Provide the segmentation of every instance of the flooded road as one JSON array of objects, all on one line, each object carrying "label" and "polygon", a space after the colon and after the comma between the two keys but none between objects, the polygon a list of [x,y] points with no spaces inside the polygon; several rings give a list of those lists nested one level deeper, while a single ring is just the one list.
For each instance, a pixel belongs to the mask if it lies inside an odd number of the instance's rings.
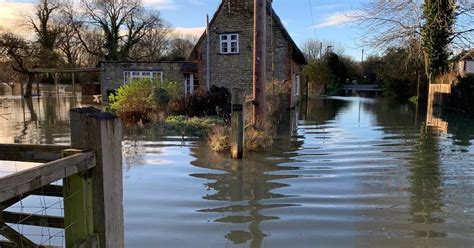
[{"label": "flooded road", "polygon": [[[437,127],[426,125],[426,114],[416,111],[413,105],[384,100],[349,98],[320,98],[302,104],[298,124],[294,130],[282,127],[281,134],[270,151],[263,154],[248,154],[243,161],[230,160],[227,156],[211,152],[202,141],[193,137],[170,136],[158,129],[127,130],[123,148],[124,166],[125,234],[127,247],[474,247],[474,122],[462,116],[451,114],[437,123],[443,123]],[[68,108],[80,105],[68,98],[59,101],[43,100],[31,103],[11,100],[11,107],[0,110],[7,119],[0,117],[0,143],[51,143],[64,144],[69,142]]]}]

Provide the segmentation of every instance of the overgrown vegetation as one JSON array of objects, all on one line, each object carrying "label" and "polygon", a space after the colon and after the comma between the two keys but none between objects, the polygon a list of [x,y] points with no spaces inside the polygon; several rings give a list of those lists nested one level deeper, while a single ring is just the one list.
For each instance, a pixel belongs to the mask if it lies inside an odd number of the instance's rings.
[{"label": "overgrown vegetation", "polygon": [[[266,117],[264,123],[253,124],[253,106],[250,102],[250,96],[247,96],[248,100],[244,108],[244,121],[245,125],[244,136],[244,148],[246,151],[257,152],[266,150],[272,146],[274,139],[277,134],[277,126],[289,106],[285,105],[282,99],[289,98],[288,92],[291,87],[286,83],[278,81],[273,81],[266,84]],[[228,152],[231,146],[230,141],[231,130],[227,122],[226,124],[214,126],[209,134],[208,142],[211,149],[218,152]]]},{"label": "overgrown vegetation", "polygon": [[190,134],[198,136],[204,136],[216,125],[224,125],[230,119],[230,94],[228,90],[222,87],[212,87],[209,92],[198,91],[193,94],[184,96],[182,84],[173,82],[163,81],[155,81],[147,79],[135,80],[124,85],[117,90],[115,95],[108,96],[110,104],[107,109],[121,117],[124,122],[132,125],[138,123],[144,124],[152,122],[161,124],[169,130],[182,134]]}]

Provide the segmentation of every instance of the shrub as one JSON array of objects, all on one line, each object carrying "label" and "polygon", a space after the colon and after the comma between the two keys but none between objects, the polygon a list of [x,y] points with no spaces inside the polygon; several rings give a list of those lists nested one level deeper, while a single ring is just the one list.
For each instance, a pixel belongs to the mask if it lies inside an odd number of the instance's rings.
[{"label": "shrub", "polygon": [[149,121],[154,108],[151,102],[149,97],[153,89],[154,83],[150,80],[133,80],[135,81],[126,84],[117,89],[116,95],[109,95],[110,109],[116,113],[122,118],[129,121]]},{"label": "shrub", "polygon": [[231,106],[231,94],[226,88],[222,87],[212,86],[209,92],[199,91],[195,92],[194,94],[190,95],[185,98],[186,114],[191,117],[195,116],[199,117],[206,116],[211,116],[218,115],[226,119],[230,118]]},{"label": "shrub", "polygon": [[264,151],[266,150],[273,145],[273,138],[272,134],[271,134],[265,130],[260,130],[253,126],[251,126],[245,130],[245,149],[248,151]]},{"label": "shrub", "polygon": [[433,83],[436,84],[452,84],[452,83],[457,81],[457,78],[455,72],[448,72],[444,73],[435,78]]},{"label": "shrub", "polygon": [[230,143],[230,139],[231,131],[229,126],[220,125],[216,125],[210,131],[208,140],[209,146],[213,151],[220,152],[229,151],[230,149],[231,144]]},{"label": "shrub", "polygon": [[[163,119],[163,115],[169,110],[169,103],[173,100],[175,104],[182,96],[183,89],[181,84],[173,82],[163,81],[155,81],[147,79],[137,79],[122,86],[117,90],[115,95],[109,95],[110,104],[109,109],[117,114],[126,121],[135,122],[141,121],[148,122],[159,117],[158,119]],[[175,105],[175,109],[179,109]]]},{"label": "shrub", "polygon": [[155,87],[152,91],[150,98],[151,101],[157,109],[161,110],[165,110],[170,100],[170,96],[167,90],[163,88],[157,87]]},{"label": "shrub", "polygon": [[168,106],[168,113],[172,115],[185,115],[186,113],[185,99],[182,97],[180,98],[173,98],[169,101]]}]

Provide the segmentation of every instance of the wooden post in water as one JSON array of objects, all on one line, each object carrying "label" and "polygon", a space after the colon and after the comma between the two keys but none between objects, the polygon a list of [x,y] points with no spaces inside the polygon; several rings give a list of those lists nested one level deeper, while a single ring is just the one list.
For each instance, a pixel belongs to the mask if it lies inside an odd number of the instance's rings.
[{"label": "wooden post in water", "polygon": [[[86,108],[72,109],[70,113],[71,131],[71,146],[75,149],[96,151],[96,165],[90,172],[91,185],[92,187],[91,197],[83,197],[77,201],[80,205],[81,210],[76,211],[85,211],[85,216],[89,216],[92,210],[92,221],[93,233],[97,234],[100,247],[120,248],[124,247],[123,191],[122,164],[121,142],[122,140],[122,128],[120,120],[114,115],[90,107]],[[87,178],[83,179],[70,178],[71,185],[78,188],[71,191],[72,193],[89,187],[90,183]],[[88,224],[82,229],[78,226],[80,232],[90,232]],[[89,244],[94,243],[94,240],[88,240]],[[67,210],[64,215],[68,215]],[[66,202],[67,196],[64,196]],[[65,216],[66,221],[69,218]],[[87,245],[83,247],[91,247]]]},{"label": "wooden post in water", "polygon": [[232,91],[232,105],[231,128],[231,157],[234,159],[243,159],[244,137],[244,114],[245,92],[243,89],[234,88]]}]

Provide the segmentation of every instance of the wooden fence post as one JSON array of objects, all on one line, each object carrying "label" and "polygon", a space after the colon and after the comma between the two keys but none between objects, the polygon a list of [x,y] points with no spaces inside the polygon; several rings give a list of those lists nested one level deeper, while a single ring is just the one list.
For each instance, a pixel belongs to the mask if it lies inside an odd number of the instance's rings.
[{"label": "wooden fence post", "polygon": [[[93,218],[92,191],[92,178],[88,174],[83,175],[75,174],[75,175],[68,177],[63,180],[64,213],[65,239],[67,248],[72,248],[88,240],[92,236],[94,235]],[[68,149],[61,152],[62,157],[67,157],[79,153],[81,150]]]},{"label": "wooden fence post", "polygon": [[244,111],[245,95],[245,91],[241,89],[235,88],[232,91],[232,105],[231,128],[231,157],[234,159],[243,159],[244,139]]},{"label": "wooden fence post", "polygon": [[[73,109],[70,111],[71,133],[71,146],[75,149],[96,151],[96,166],[91,170],[90,175],[92,182],[92,208],[93,228],[94,234],[98,235],[100,247],[120,248],[124,247],[124,231],[123,200],[122,155],[121,149],[122,133],[122,128],[120,120],[114,115],[102,112],[94,108],[90,107],[86,108]],[[87,182],[77,184],[80,186]]]}]

